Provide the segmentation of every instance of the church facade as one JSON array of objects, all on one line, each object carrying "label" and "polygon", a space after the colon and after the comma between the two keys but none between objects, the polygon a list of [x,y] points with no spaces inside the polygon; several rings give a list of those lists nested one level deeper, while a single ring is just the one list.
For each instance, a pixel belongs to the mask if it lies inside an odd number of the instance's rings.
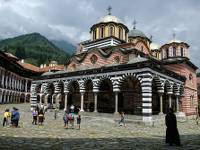
[{"label": "church facade", "polygon": [[166,113],[168,107],[172,107],[177,113],[188,115],[193,115],[197,106],[197,96],[196,73],[197,67],[189,60],[189,45],[182,41],[175,39],[161,46],[154,43],[141,31],[134,26],[131,30],[118,18],[109,12],[108,15],[101,17],[97,23],[90,28],[90,40],[79,43],[76,53],[65,66],[64,71],[46,72],[40,77],[32,81],[31,92],[31,106],[34,107],[38,104],[42,103],[46,105],[51,104],[57,107],[68,109],[72,104],[76,106],[80,107],[81,111],[85,111],[111,113],[116,113],[123,111],[127,114],[140,115],[144,121],[151,121],[153,115]]}]

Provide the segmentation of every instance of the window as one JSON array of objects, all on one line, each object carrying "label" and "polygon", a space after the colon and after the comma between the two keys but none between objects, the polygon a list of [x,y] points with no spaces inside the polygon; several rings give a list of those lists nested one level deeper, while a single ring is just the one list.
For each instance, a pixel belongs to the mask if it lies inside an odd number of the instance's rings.
[{"label": "window", "polygon": [[122,39],[123,39],[123,31],[122,27],[119,27],[119,38]]},{"label": "window", "polygon": [[119,64],[120,62],[120,58],[121,57],[117,56],[114,58],[115,63]]},{"label": "window", "polygon": [[109,36],[113,36],[114,34],[114,28],[115,27],[111,26],[109,28]]},{"label": "window", "polygon": [[93,32],[93,39],[96,40],[96,31],[97,33],[96,28]]},{"label": "window", "polygon": [[193,82],[193,77],[191,73],[189,75],[189,80],[192,85]]},{"label": "window", "polygon": [[143,53],[143,46],[141,46],[141,50]]},{"label": "window", "polygon": [[104,38],[104,27],[102,25],[100,28],[100,38]]},{"label": "window", "polygon": [[73,64],[72,67],[72,71],[75,71],[76,69],[76,64]]},{"label": "window", "polygon": [[166,51],[166,58],[170,57],[169,56],[169,52],[168,48],[164,51]]},{"label": "window", "polygon": [[173,47],[173,57],[176,57],[176,47]]},{"label": "window", "polygon": [[194,107],[194,95],[191,95],[190,98],[190,106],[191,108]]},{"label": "window", "polygon": [[91,63],[94,64],[96,63],[98,58],[97,57],[96,55],[92,55],[90,59]]},{"label": "window", "polygon": [[183,47],[180,48],[181,57],[183,57]]}]

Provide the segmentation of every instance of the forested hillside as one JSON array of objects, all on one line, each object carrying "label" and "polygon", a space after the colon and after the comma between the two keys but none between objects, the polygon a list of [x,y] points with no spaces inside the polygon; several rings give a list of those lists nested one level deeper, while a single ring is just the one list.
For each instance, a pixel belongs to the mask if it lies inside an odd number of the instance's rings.
[{"label": "forested hillside", "polygon": [[16,37],[3,40],[0,41],[0,50],[2,51],[9,52],[17,56],[18,58],[23,59],[27,62],[35,65],[39,66],[40,64],[49,63],[49,61],[54,60],[58,61],[59,64],[63,64],[66,63],[69,58],[70,55],[66,52],[62,50],[56,46],[50,41],[46,38],[38,33],[33,33],[29,34],[23,35]]}]

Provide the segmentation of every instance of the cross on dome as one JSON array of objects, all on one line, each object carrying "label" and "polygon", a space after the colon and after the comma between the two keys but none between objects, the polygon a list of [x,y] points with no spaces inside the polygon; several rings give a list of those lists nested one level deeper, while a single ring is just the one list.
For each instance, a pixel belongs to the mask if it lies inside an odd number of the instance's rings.
[{"label": "cross on dome", "polygon": [[135,18],[132,24],[133,24],[133,29],[136,29],[137,20],[136,22]]},{"label": "cross on dome", "polygon": [[173,34],[172,33],[173,36],[174,41],[176,37],[176,33],[174,31]]},{"label": "cross on dome", "polygon": [[108,15],[112,15],[111,14],[112,7],[110,5],[107,9],[108,13]]}]

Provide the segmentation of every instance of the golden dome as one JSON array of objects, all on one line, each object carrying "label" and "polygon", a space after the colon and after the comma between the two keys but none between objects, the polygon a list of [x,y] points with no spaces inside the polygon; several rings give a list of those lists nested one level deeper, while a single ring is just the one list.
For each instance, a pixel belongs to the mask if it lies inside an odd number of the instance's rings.
[{"label": "golden dome", "polygon": [[98,22],[99,23],[105,23],[109,22],[122,23],[122,21],[118,18],[115,16],[111,15],[107,15],[102,17],[101,17]]}]

